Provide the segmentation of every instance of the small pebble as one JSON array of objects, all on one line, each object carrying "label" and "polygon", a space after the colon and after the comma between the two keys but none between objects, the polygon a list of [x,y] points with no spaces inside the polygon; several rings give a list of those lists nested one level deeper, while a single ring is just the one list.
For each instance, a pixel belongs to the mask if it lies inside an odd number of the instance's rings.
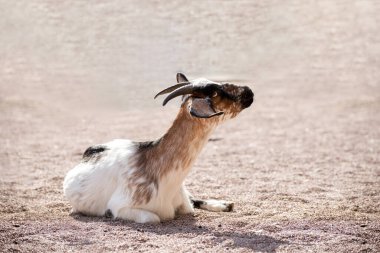
[{"label": "small pebble", "polygon": [[221,223],[220,225],[219,223],[218,227],[222,227]]},{"label": "small pebble", "polygon": [[201,229],[203,227],[200,225],[197,227]]}]

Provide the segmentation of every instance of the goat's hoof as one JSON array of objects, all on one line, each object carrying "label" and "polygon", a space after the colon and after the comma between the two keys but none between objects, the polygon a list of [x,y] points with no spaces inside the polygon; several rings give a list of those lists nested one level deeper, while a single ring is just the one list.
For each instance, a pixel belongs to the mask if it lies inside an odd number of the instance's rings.
[{"label": "goat's hoof", "polygon": [[198,208],[202,209],[215,212],[229,212],[233,211],[234,203],[232,202],[222,200],[208,199],[210,200],[202,201],[201,202]]},{"label": "goat's hoof", "polygon": [[109,209],[107,209],[104,215],[106,218],[114,218],[112,211]]},{"label": "goat's hoof", "polygon": [[225,209],[222,211],[227,212],[232,212],[234,207],[234,203],[233,202],[229,202],[227,201],[223,204],[225,205]]}]

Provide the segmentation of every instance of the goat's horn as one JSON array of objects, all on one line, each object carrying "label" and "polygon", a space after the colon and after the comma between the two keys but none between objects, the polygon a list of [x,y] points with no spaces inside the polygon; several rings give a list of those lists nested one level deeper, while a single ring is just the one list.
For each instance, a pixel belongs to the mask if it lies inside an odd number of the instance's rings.
[{"label": "goat's horn", "polygon": [[190,82],[181,82],[177,84],[163,90],[157,94],[155,95],[154,99],[160,95],[161,95],[172,92],[173,91],[183,86],[190,84]]},{"label": "goat's horn", "polygon": [[181,87],[175,90],[167,96],[163,102],[164,107],[165,106],[167,102],[176,97],[181,95],[192,94],[194,90],[195,87],[192,85],[188,85]]}]

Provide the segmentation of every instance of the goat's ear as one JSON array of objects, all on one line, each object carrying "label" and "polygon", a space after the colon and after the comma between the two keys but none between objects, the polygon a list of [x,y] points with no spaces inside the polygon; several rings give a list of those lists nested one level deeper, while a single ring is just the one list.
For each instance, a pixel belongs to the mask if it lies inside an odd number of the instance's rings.
[{"label": "goat's ear", "polygon": [[182,73],[177,73],[176,77],[177,81],[177,83],[186,82],[188,82],[188,80],[186,76]]},{"label": "goat's ear", "polygon": [[190,108],[190,114],[195,117],[202,118],[210,118],[216,116],[222,115],[224,113],[222,112],[216,112],[214,108],[213,109],[212,104],[209,98],[193,98],[192,101]]}]

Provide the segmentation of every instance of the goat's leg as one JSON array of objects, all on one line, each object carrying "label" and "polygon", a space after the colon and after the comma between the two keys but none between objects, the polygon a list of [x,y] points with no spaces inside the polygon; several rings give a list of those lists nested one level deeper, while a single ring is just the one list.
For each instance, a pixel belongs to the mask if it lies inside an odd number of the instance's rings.
[{"label": "goat's leg", "polygon": [[194,213],[194,210],[193,205],[190,199],[191,197],[191,196],[183,184],[182,186],[178,196],[179,202],[180,203],[176,211],[176,213],[181,214],[190,214]]},{"label": "goat's leg", "polygon": [[154,213],[143,209],[132,208],[129,199],[130,199],[126,193],[123,187],[118,187],[113,194],[107,205],[107,210],[104,215],[107,217],[119,218],[127,220],[131,220],[140,223],[156,223],[160,222],[160,218]]},{"label": "goat's leg", "polygon": [[235,203],[227,201],[221,200],[213,200],[215,199],[203,200],[195,199],[187,190],[183,184],[179,195],[180,200],[180,204],[178,208],[177,209],[177,213],[179,214],[183,214],[194,213],[194,208],[195,208],[216,212],[230,212],[233,210],[234,204]]},{"label": "goat's leg", "polygon": [[229,212],[233,211],[234,203],[232,202],[221,200],[210,199],[208,200],[200,200],[192,198],[190,198],[191,201],[195,209],[196,208],[210,211],[217,212]]},{"label": "goat's leg", "polygon": [[126,207],[121,209],[120,210],[116,218],[122,218],[120,219],[130,220],[134,221],[138,223],[158,223],[160,222],[160,218],[154,213],[146,210],[141,209],[137,209]]}]

